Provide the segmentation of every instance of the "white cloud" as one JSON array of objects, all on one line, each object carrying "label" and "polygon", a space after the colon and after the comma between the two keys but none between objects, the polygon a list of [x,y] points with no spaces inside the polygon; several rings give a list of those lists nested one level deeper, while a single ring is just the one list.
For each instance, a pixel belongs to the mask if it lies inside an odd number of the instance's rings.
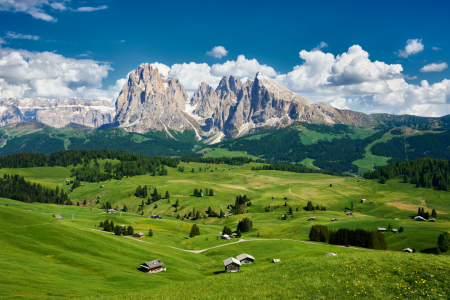
[{"label": "white cloud", "polygon": [[210,51],[206,53],[208,55],[219,59],[225,56],[227,56],[228,52],[223,46],[216,46]]},{"label": "white cloud", "polygon": [[256,59],[247,60],[244,55],[239,55],[236,61],[228,61],[222,64],[214,64],[211,68],[211,74],[215,76],[219,76],[232,75],[239,77],[246,77],[244,76],[254,77],[257,72],[261,72],[269,76],[276,76],[277,74],[273,68],[264,64],[265,65],[261,65]]},{"label": "white cloud", "polygon": [[11,97],[45,97],[49,98],[70,97],[78,97],[106,99],[110,100],[118,93],[115,86],[109,87],[107,91],[102,89],[102,80],[107,77],[110,70],[112,70],[109,64],[103,63],[89,59],[77,59],[67,58],[61,55],[50,52],[31,52],[24,50],[17,50],[6,48],[0,48],[0,98]]},{"label": "white cloud", "polygon": [[208,64],[204,63],[197,64],[199,63],[190,62],[192,63],[174,64],[168,73],[169,76],[179,79],[181,83],[189,92],[195,91],[198,87],[201,82],[205,82],[209,84],[214,87],[216,87],[220,81],[221,77],[211,75],[211,68]]},{"label": "white cloud", "polygon": [[329,47],[327,46],[329,45],[325,42],[323,41],[318,44],[320,45],[318,45],[310,51],[317,51],[322,49],[323,48]]},{"label": "white cloud", "polygon": [[0,37],[0,47],[1,45],[1,44],[5,44],[7,42],[5,41]]},{"label": "white cloud", "polygon": [[426,65],[420,69],[420,72],[440,72],[448,68],[448,64],[445,62],[441,62],[443,63],[437,63],[439,64],[433,63]]},{"label": "white cloud", "polygon": [[154,63],[152,63],[151,66],[158,69],[159,73],[167,77],[168,75],[169,77],[169,72],[171,69],[170,67],[164,64],[163,64],[156,62]]},{"label": "white cloud", "polygon": [[103,6],[93,7],[80,7],[74,10],[74,11],[79,12],[91,12],[101,10],[107,9],[109,7],[105,5],[101,5]]},{"label": "white cloud", "polygon": [[125,40],[120,40],[119,43],[125,43],[127,41]]},{"label": "white cloud", "polygon": [[433,50],[436,51],[442,50],[442,48],[436,47],[432,47]]},{"label": "white cloud", "polygon": [[400,57],[406,58],[410,56],[411,55],[419,53],[423,51],[424,50],[424,46],[421,39],[410,39],[407,41],[407,45],[405,46],[405,50],[398,50],[400,51],[396,54]]},{"label": "white cloud", "polygon": [[7,32],[5,37],[3,38],[16,39],[26,39],[33,40],[37,41],[39,38],[39,36],[31,35],[26,35],[13,32],[9,32],[11,31]]}]

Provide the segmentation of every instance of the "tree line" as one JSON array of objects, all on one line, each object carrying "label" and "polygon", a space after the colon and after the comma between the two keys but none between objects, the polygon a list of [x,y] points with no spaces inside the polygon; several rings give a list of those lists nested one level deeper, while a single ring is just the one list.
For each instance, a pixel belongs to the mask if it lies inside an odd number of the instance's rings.
[{"label": "tree line", "polygon": [[247,164],[251,162],[252,162],[252,158],[244,157],[184,157],[183,156],[182,161],[187,163],[192,162],[204,163],[209,164],[219,164],[236,165],[240,165]]},{"label": "tree line", "polygon": [[416,187],[433,188],[446,191],[450,191],[450,161],[448,160],[427,158],[423,158],[407,162],[401,162],[391,163],[385,166],[379,168],[373,171],[370,171],[364,174],[364,178],[369,179],[378,179],[380,183],[384,183],[388,180],[399,176],[403,176],[403,181],[406,183],[411,183],[416,185]]},{"label": "tree line", "polygon": [[340,228],[336,230],[327,229],[329,228],[324,225],[312,225],[309,235],[309,239],[312,241],[317,241],[337,245],[348,245],[372,249],[383,250],[387,250],[387,243],[383,234],[376,231],[372,231],[361,229],[356,229]]},{"label": "tree line", "polygon": [[61,191],[57,185],[54,190],[46,188],[38,184],[25,181],[24,177],[17,175],[11,175],[5,174],[0,180],[0,197],[7,198],[28,203],[37,202],[41,203],[64,204],[73,205],[69,198],[68,194],[66,194],[62,188]]},{"label": "tree line", "polygon": [[322,206],[319,207],[319,205],[314,206],[311,201],[308,201],[307,204],[307,206],[303,208],[307,211],[312,211],[317,210],[326,211],[326,207]]}]

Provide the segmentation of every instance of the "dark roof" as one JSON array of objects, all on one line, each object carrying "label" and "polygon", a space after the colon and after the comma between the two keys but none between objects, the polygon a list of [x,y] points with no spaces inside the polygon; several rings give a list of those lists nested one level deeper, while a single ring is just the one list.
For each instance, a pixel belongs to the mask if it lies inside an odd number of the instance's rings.
[{"label": "dark roof", "polygon": [[158,259],[156,260],[151,261],[141,264],[141,266],[146,266],[150,268],[151,269],[155,268],[160,267],[165,264],[163,262]]}]

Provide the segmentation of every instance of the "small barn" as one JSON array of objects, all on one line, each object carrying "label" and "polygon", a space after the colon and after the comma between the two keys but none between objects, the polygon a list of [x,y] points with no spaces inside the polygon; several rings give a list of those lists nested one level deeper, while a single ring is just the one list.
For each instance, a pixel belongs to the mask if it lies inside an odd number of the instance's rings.
[{"label": "small barn", "polygon": [[273,195],[272,199],[276,199],[275,195],[274,197]]},{"label": "small barn", "polygon": [[414,217],[415,221],[426,221],[426,219],[421,216],[418,216]]},{"label": "small barn", "polygon": [[162,216],[158,215],[153,215],[148,218],[155,219],[162,219]]},{"label": "small barn", "polygon": [[237,233],[232,233],[231,237],[232,235],[232,238],[237,238]]},{"label": "small barn", "polygon": [[117,184],[121,184],[123,182],[119,180],[118,182],[117,180]]},{"label": "small barn", "polygon": [[100,188],[104,188],[106,186],[102,185],[101,184]]},{"label": "small barn", "polygon": [[366,199],[362,199],[361,198],[360,203],[366,203],[367,200]]},{"label": "small barn", "polygon": [[334,218],[330,221],[335,222],[339,221],[335,218]]},{"label": "small barn", "polygon": [[370,203],[374,203],[374,201],[370,201]]},{"label": "small barn", "polygon": [[378,228],[378,232],[382,233],[386,232],[386,228]]},{"label": "small barn", "polygon": [[229,240],[232,238],[228,235],[226,234],[224,234],[223,236],[222,234],[222,239]]},{"label": "small barn", "polygon": [[112,209],[108,209],[107,212],[108,213],[116,213],[116,210]]},{"label": "small barn", "polygon": [[274,259],[273,258],[272,263],[279,263],[282,261],[279,259]]},{"label": "small barn", "polygon": [[66,183],[70,183],[70,180],[66,180]]},{"label": "small barn", "polygon": [[237,256],[236,259],[242,264],[253,264],[255,260],[256,259],[252,256],[244,253],[242,254]]},{"label": "small barn", "polygon": [[413,253],[413,250],[409,248],[405,248],[404,250],[403,248],[403,252]]},{"label": "small barn", "polygon": [[430,217],[429,222],[435,222],[437,221],[433,218],[431,218]]},{"label": "small barn", "polygon": [[391,230],[393,233],[398,233],[398,229],[394,228]]},{"label": "small barn", "polygon": [[142,238],[144,235],[142,232],[138,232],[134,234],[134,237]]},{"label": "small barn", "polygon": [[91,206],[90,210],[94,210],[93,206],[92,208]]},{"label": "small barn", "polygon": [[284,197],[284,200],[289,200],[289,197]]},{"label": "small barn", "polygon": [[63,219],[64,218],[60,215],[55,215],[55,218],[59,219]]},{"label": "small barn", "polygon": [[228,272],[239,272],[240,270],[241,263],[236,259],[232,257],[230,257],[223,261],[223,263],[225,267],[225,271]]},{"label": "small barn", "polygon": [[345,215],[353,215],[353,213],[349,212]]},{"label": "small barn", "polygon": [[316,217],[310,217],[310,221],[316,220],[318,218]]},{"label": "small barn", "polygon": [[81,184],[81,186],[85,186],[85,184]]},{"label": "small barn", "polygon": [[140,266],[140,270],[147,273],[155,273],[163,271],[166,271],[166,268],[162,268],[162,267],[164,264],[163,262],[158,259],[156,260],[151,261],[141,264]]}]

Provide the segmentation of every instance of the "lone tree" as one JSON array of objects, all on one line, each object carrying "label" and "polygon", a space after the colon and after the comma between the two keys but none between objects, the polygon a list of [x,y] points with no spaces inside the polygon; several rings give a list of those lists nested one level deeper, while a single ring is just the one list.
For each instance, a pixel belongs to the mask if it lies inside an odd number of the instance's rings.
[{"label": "lone tree", "polygon": [[209,192],[209,196],[214,196],[214,194],[213,189],[210,189]]},{"label": "lone tree", "polygon": [[446,232],[442,232],[438,237],[438,243],[437,241],[438,246],[442,252],[446,252],[446,251],[450,250],[450,233]]},{"label": "lone tree", "polygon": [[165,194],[165,199],[169,199],[170,197],[169,193],[167,190]]},{"label": "lone tree", "polygon": [[193,224],[193,225],[190,232],[190,236],[191,238],[195,236],[200,235],[200,231],[196,224]]},{"label": "lone tree", "polygon": [[134,230],[132,226],[130,226],[132,225],[128,226],[127,231],[128,235],[134,235]]},{"label": "lone tree", "polygon": [[153,233],[152,229],[149,229],[148,237],[149,235],[149,237],[153,237]]},{"label": "lone tree", "polygon": [[436,210],[434,209],[433,208],[431,215],[432,218],[436,218],[437,216]]}]

